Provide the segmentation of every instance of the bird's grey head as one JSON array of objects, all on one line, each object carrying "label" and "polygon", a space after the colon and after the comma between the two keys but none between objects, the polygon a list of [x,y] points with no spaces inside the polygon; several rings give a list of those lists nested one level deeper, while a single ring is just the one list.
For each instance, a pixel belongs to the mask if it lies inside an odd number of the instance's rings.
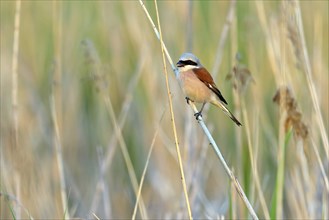
[{"label": "bird's grey head", "polygon": [[198,68],[202,67],[202,66],[199,59],[193,54],[191,53],[183,53],[179,59],[179,60],[176,65],[180,71],[186,71],[191,69]]}]

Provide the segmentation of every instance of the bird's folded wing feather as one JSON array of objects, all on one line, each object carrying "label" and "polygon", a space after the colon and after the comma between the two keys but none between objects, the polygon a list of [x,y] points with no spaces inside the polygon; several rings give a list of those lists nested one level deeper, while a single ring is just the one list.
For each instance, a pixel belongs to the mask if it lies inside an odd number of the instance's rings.
[{"label": "bird's folded wing feather", "polygon": [[223,97],[221,93],[214,82],[212,77],[208,71],[204,68],[203,67],[201,68],[193,69],[193,73],[197,76],[199,80],[203,82],[208,88],[214,92],[223,103],[227,104],[227,102],[224,97]]}]

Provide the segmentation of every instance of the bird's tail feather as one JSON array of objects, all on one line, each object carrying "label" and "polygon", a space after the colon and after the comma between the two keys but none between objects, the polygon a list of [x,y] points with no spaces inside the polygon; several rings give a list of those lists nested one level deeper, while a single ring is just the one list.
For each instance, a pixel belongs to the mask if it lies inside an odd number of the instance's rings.
[{"label": "bird's tail feather", "polygon": [[217,100],[212,102],[211,103],[222,109],[224,113],[232,119],[238,126],[242,126],[242,125],[236,117],[227,109],[225,105],[220,102],[220,101]]}]

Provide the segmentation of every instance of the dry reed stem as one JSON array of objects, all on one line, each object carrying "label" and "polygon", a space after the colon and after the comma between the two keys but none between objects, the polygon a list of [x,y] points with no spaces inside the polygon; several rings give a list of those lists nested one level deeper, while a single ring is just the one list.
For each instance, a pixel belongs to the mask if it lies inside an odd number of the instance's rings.
[{"label": "dry reed stem", "polygon": [[309,207],[307,204],[307,200],[305,196],[305,189],[303,185],[303,180],[301,176],[301,172],[299,172],[298,168],[296,168],[292,170],[291,179],[292,182],[291,185],[294,189],[292,190],[296,192],[293,194],[297,195],[297,200],[298,198],[297,204],[299,205],[299,209],[297,211],[302,213],[302,216],[306,219],[310,219],[310,215],[309,217],[307,208]]},{"label": "dry reed stem", "polygon": [[326,190],[328,195],[329,195],[329,186],[328,173],[327,175],[323,164],[323,163],[321,159],[320,154],[312,137],[311,140],[311,144],[315,153],[317,160],[319,164],[320,170],[324,180]]},{"label": "dry reed stem", "polygon": [[[122,132],[116,120],[116,118],[112,104],[112,103],[108,94],[104,94],[104,101],[111,119],[112,123],[114,127],[115,133],[118,139],[119,143],[125,162],[127,166],[129,177],[130,177],[134,192],[136,197],[137,197],[138,191],[138,183],[131,159],[128,152],[124,139],[122,135]],[[139,206],[141,214],[143,219],[148,219],[146,210],[145,205],[142,198],[140,198]]]},{"label": "dry reed stem", "polygon": [[[103,189],[104,184],[104,175],[102,174],[100,174],[98,178],[98,180],[96,184],[94,196],[93,196],[89,213],[90,213],[89,216],[90,214],[89,218],[92,218],[93,210],[97,210],[96,209],[98,206],[101,194],[101,192],[104,197],[104,187]],[[104,161],[101,161],[100,170],[102,169],[102,165],[104,164]]]},{"label": "dry reed stem", "polygon": [[266,203],[263,192],[261,188],[260,181],[258,173],[257,165],[256,160],[254,157],[253,149],[252,144],[251,138],[251,134],[250,130],[248,117],[244,100],[242,100],[242,104],[241,109],[242,107],[242,112],[244,119],[244,125],[246,132],[248,144],[249,153],[251,164],[252,169],[255,183],[256,188],[260,201],[261,207],[262,207],[265,218],[266,219],[270,219],[270,216],[268,208],[266,204]]},{"label": "dry reed stem", "polygon": [[[234,114],[238,117],[240,117],[242,111],[243,118],[247,125],[245,126],[248,144],[248,149],[250,161],[254,179],[257,192],[260,198],[261,206],[263,210],[264,215],[268,218],[270,217],[261,188],[256,163],[256,159],[254,158],[254,154],[252,149],[251,136],[247,111],[243,96],[249,86],[250,82],[255,82],[249,70],[245,65],[240,63],[240,59],[237,52],[236,59],[236,63],[232,69],[232,71],[227,75],[226,79],[232,79],[233,89],[234,105],[236,106]],[[242,155],[244,151],[242,147],[242,131],[239,127],[235,127],[236,132],[238,157],[237,159],[238,163],[240,172],[243,170],[242,163],[241,164],[242,159]],[[235,48],[232,50],[233,54],[237,48],[236,44],[233,44],[232,48]],[[252,186],[251,191],[254,189],[254,185],[250,185]],[[236,30],[236,28],[232,28],[232,32]],[[238,34],[234,33],[233,36],[235,36]],[[231,42],[237,42],[236,41]]]},{"label": "dry reed stem", "polygon": [[[145,13],[158,39],[159,41],[160,39],[160,34],[155,25],[149,13],[142,0],[139,0],[139,2]],[[172,68],[173,69],[176,76],[178,75],[178,71],[175,66],[168,51],[164,42],[160,41],[160,42],[162,45],[167,58]]]},{"label": "dry reed stem", "polygon": [[[312,85],[313,81],[308,78],[309,69],[310,70],[307,51],[303,34],[300,10],[298,2],[284,2],[285,10],[283,12],[283,24],[274,26],[272,34],[276,36],[272,37],[270,34],[263,7],[262,2],[257,2],[257,6],[258,12],[268,45],[272,45],[273,48],[268,47],[268,51],[271,63],[277,63],[273,68],[278,86],[283,83],[286,84],[286,77],[290,77],[290,75],[286,75],[286,50],[285,43],[287,38],[284,35],[285,26],[288,30],[289,38],[295,50],[295,54],[300,68],[306,74],[307,82],[309,86],[313,104],[316,112],[317,123],[321,130],[321,120],[323,124],[320,112],[316,108],[315,103],[318,104],[315,92],[312,95]],[[315,215],[309,207],[309,204],[312,198],[309,191],[303,191],[304,188],[308,189],[312,187],[310,184],[310,173],[307,165],[307,161],[304,154],[303,149],[304,144],[300,137],[304,138],[308,136],[308,128],[301,120],[301,113],[296,110],[296,104],[294,100],[290,101],[288,96],[288,101],[283,102],[280,106],[280,111],[282,115],[280,119],[284,120],[284,124],[280,123],[279,139],[278,176],[277,184],[280,183],[276,190],[277,198],[277,211],[276,213],[278,218],[282,217],[282,205],[284,170],[284,153],[282,149],[284,134],[291,125],[294,129],[297,139],[297,147],[302,177],[298,179],[305,184],[300,186],[300,181],[294,184],[299,184],[299,189],[295,192],[302,198],[297,201],[299,206],[297,210],[302,209],[304,212],[306,209],[310,211],[302,214],[311,218]],[[326,136],[322,132],[321,137],[324,144],[324,148],[326,151],[327,145]],[[282,92],[277,92],[277,96],[287,99],[287,96],[283,90]],[[321,159],[317,157],[317,159],[321,169],[322,164]],[[289,6],[293,5],[294,12],[289,11]],[[324,180],[326,186],[328,180],[324,174]],[[299,11],[296,13],[296,6]],[[281,68],[279,72],[277,66]],[[315,152],[317,155],[317,150],[315,147]],[[287,194],[288,200],[290,196]]]},{"label": "dry reed stem", "polygon": [[146,173],[149,163],[151,155],[152,154],[155,143],[155,141],[157,137],[161,121],[162,121],[165,111],[164,111],[161,116],[157,127],[153,136],[153,137],[149,151],[147,157],[146,161],[142,174],[138,190],[136,201],[134,208],[133,214],[132,216],[132,220],[135,220],[137,211],[137,206],[139,202],[140,197]]},{"label": "dry reed stem", "polygon": [[[19,176],[18,172],[16,172],[12,175],[14,176],[15,188],[17,199],[20,200],[21,196],[21,185],[20,174]],[[22,219],[21,210],[20,206],[16,206],[14,207],[16,216],[14,216],[18,219]]]},{"label": "dry reed stem", "polygon": [[328,160],[329,158],[329,145],[328,138],[325,127],[318,99],[318,96],[315,88],[311,66],[307,49],[306,44],[303,27],[301,12],[300,8],[299,1],[294,1],[294,6],[297,25],[299,37],[302,49],[302,53],[304,60],[303,65],[304,63],[304,72],[306,76],[307,80],[307,84],[309,88],[311,95],[313,106],[315,110],[316,114],[316,117],[319,128],[324,146],[324,147],[326,154]]},{"label": "dry reed stem", "polygon": [[[109,198],[110,197],[109,194],[108,187],[105,182],[104,177],[104,175],[101,175],[97,183],[97,186],[98,192],[102,192],[104,212],[105,216],[103,217],[106,219],[110,219],[111,217],[112,210],[111,209],[111,202]],[[103,152],[102,148],[98,147],[97,149],[97,153],[99,164],[99,169],[101,169],[103,163]]]},{"label": "dry reed stem", "polygon": [[[88,62],[92,64],[94,68],[94,72],[91,76],[94,80],[97,90],[101,92],[104,102],[111,119],[114,126],[115,131],[111,139],[106,156],[105,161],[103,161],[100,170],[100,176],[96,186],[96,192],[91,205],[91,210],[90,214],[98,206],[99,198],[99,193],[104,189],[105,189],[102,185],[102,180],[104,177],[105,173],[109,166],[113,156],[116,148],[116,143],[118,139],[118,141],[126,164],[128,169],[128,173],[132,183],[135,194],[137,197],[137,180],[135,172],[124,140],[122,136],[122,128],[126,118],[130,105],[132,98],[131,91],[136,85],[141,74],[141,69],[143,62],[137,69],[137,74],[134,74],[135,77],[129,83],[125,99],[119,120],[119,126],[117,123],[111,101],[110,97],[106,88],[108,87],[100,84],[105,82],[98,80],[102,77],[100,71],[100,63],[97,50],[94,47],[91,41],[85,40],[82,42],[85,47],[85,57]],[[141,212],[142,218],[147,218],[147,214],[144,203],[141,197],[139,205]],[[103,199],[107,199],[104,196]]]},{"label": "dry reed stem", "polygon": [[[278,167],[277,171],[276,188],[276,213],[275,218],[283,218],[283,201],[284,185],[285,163],[285,153],[286,149],[285,143],[285,139],[287,132],[285,128],[286,119],[288,114],[285,108],[285,102],[280,102],[280,108],[279,131],[279,138],[277,160]],[[276,78],[278,78],[277,82],[281,84],[286,82],[286,49],[287,48],[283,47],[283,51],[276,51],[276,56],[281,58],[277,60],[279,68],[278,71],[280,72],[276,72]],[[281,49],[280,47],[282,43],[282,35],[279,34],[283,31],[279,27],[276,29],[271,30],[273,31],[277,30],[280,39],[273,38],[274,42],[277,43],[277,47]],[[286,94],[282,91],[280,91],[281,97],[285,97]]]},{"label": "dry reed stem", "polygon": [[[14,139],[13,144],[13,149],[18,150],[18,143],[18,94],[18,64],[19,42],[20,24],[21,6],[21,2],[22,1],[18,0],[16,2],[14,28],[13,50],[12,65],[12,114]],[[14,173],[15,185],[15,189],[17,198],[19,201],[21,196],[20,193],[20,177],[19,173],[15,171]],[[18,205],[14,205],[14,212],[16,215],[15,217],[19,219],[21,218],[21,207]]]},{"label": "dry reed stem", "polygon": [[[230,184],[230,188],[231,202],[231,209],[232,209],[230,214],[232,215],[230,217],[233,219],[237,219],[237,204],[238,204],[236,200],[236,191],[234,191],[234,187],[235,188],[233,183],[231,180]],[[233,167],[232,169],[232,173],[234,171]]]},{"label": "dry reed stem", "polygon": [[226,15],[226,20],[222,31],[219,40],[216,52],[216,57],[214,61],[214,65],[211,73],[213,74],[214,78],[217,76],[219,70],[220,64],[221,66],[223,52],[226,41],[229,31],[231,25],[235,16],[236,0],[231,0],[227,16]]},{"label": "dry reed stem", "polygon": [[[209,148],[209,144],[206,138],[203,139],[205,140],[202,140],[200,153],[198,153],[199,157],[197,162],[195,164],[195,168],[191,168],[195,171],[194,172],[191,176],[190,181],[188,184],[188,188],[190,192],[190,200],[192,205],[194,205],[194,202],[199,194],[202,190],[200,189],[203,189],[204,181],[207,177],[209,173],[210,169],[207,169],[208,173],[205,173],[205,169],[204,171],[203,168],[206,164],[207,154]],[[193,114],[188,114],[191,115]]]},{"label": "dry reed stem", "polygon": [[[241,199],[242,199],[248,210],[253,219],[258,219],[257,215],[254,210],[244,192],[238,180],[228,166],[217,145],[215,141],[210,133],[201,116],[197,118],[200,125],[204,131],[207,137],[217,156],[224,167],[225,170],[228,175],[233,183]],[[191,107],[196,114],[198,111],[194,103],[190,103]]]},{"label": "dry reed stem", "polygon": [[[314,187],[312,179],[310,175],[310,170],[309,168],[307,159],[305,155],[304,148],[304,140],[300,137],[296,137],[295,142],[296,140],[297,159],[298,159],[301,176],[300,180],[302,188],[302,191],[300,191],[300,194],[302,194],[304,198],[305,202],[306,213],[305,218],[312,219],[316,218],[315,217],[312,211],[311,204],[313,203],[312,198],[312,191],[316,187]],[[305,190],[305,189],[309,189],[310,190]]]},{"label": "dry reed stem", "polygon": [[323,214],[322,212],[323,219],[327,219],[325,218],[329,219],[328,204],[329,200],[328,202],[328,198],[329,196],[325,194],[323,194],[322,202],[323,206],[322,205]]},{"label": "dry reed stem", "polygon": [[[192,124],[193,120],[193,115],[187,113],[188,109],[186,109],[185,120],[183,145],[183,157],[184,161],[186,161],[188,167],[191,167],[193,165],[192,160],[195,159],[191,156],[196,155],[193,153],[195,149],[197,149],[196,145],[197,143],[196,139],[197,139],[196,131],[195,126],[194,128]],[[186,51],[188,51],[192,52],[193,50],[193,6],[194,2],[192,1],[187,1],[186,4],[188,4],[188,12],[186,18],[186,24],[187,28],[186,33]],[[188,190],[192,181],[192,175],[188,175],[187,178],[187,186]],[[193,200],[191,194],[190,197],[191,204],[193,204]]]},{"label": "dry reed stem", "polygon": [[62,2],[53,2],[53,13],[54,25],[53,27],[55,43],[54,48],[55,54],[54,63],[52,91],[50,97],[50,107],[53,124],[53,136],[55,149],[56,159],[60,181],[60,190],[62,209],[64,215],[64,219],[70,219],[66,194],[66,189],[64,169],[64,165],[62,151],[61,135],[62,127],[62,95],[61,91],[62,57],[62,17]]},{"label": "dry reed stem", "polygon": [[[277,157],[278,171],[277,169],[276,194],[276,218],[284,218],[283,211],[283,197],[284,189],[285,167],[285,156],[286,146],[285,139],[288,131],[285,128],[285,124],[288,116],[288,112],[286,110],[285,106],[285,102],[281,102],[280,105],[279,133],[278,155]],[[274,48],[279,48],[280,51],[276,50],[277,61],[277,65],[279,66],[278,72],[276,72],[276,76],[278,79],[279,85],[286,84],[287,80],[287,76],[286,72],[287,70],[286,55],[287,55],[285,45],[281,51],[281,47],[284,43],[283,36],[283,27],[279,24],[277,28],[272,28],[272,34],[275,30],[278,34],[278,38],[271,38],[277,46]],[[285,97],[287,95],[281,90],[280,93],[281,97]],[[288,17],[285,13],[283,17],[285,23]]]},{"label": "dry reed stem", "polygon": [[[135,88],[140,78],[142,72],[142,68],[144,64],[144,59],[143,59],[140,64],[137,68],[133,78],[128,85],[126,95],[122,105],[121,111],[118,118],[118,126],[121,131],[124,125],[131,105],[133,96],[132,92]],[[113,156],[117,147],[117,143],[118,139],[116,133],[114,133],[111,137],[109,142],[107,146],[108,151],[107,149],[106,155],[104,159],[100,168],[100,172],[98,181],[96,185],[96,189],[100,189],[101,185],[101,180],[104,176],[106,172],[109,168],[111,164]],[[91,206],[90,210],[95,210],[98,205],[98,200],[100,191],[96,190],[96,192],[92,200]]]},{"label": "dry reed stem", "polygon": [[52,93],[50,97],[50,106],[52,118],[54,132],[53,136],[55,149],[56,159],[58,170],[60,185],[60,191],[62,206],[64,217],[64,219],[69,219],[68,206],[67,207],[66,188],[65,179],[63,162],[62,149],[61,140],[59,130],[58,121],[56,111],[55,96],[53,92]]},{"label": "dry reed stem", "polygon": [[[311,180],[309,175],[309,171],[307,161],[304,152],[304,140],[306,140],[308,135],[308,130],[306,126],[302,121],[302,115],[297,109],[297,103],[292,93],[288,87],[281,87],[276,93],[273,99],[273,101],[280,105],[281,111],[284,111],[285,118],[284,121],[284,130],[286,134],[286,139],[289,132],[293,132],[295,134],[296,148],[295,147],[297,157],[300,165],[301,171],[302,183],[302,189],[308,189],[312,188],[310,184]],[[311,201],[310,189],[305,191],[301,190],[297,193],[303,198],[303,201]],[[307,216],[307,218],[312,218],[311,215],[307,215],[309,212],[305,212],[303,216]],[[307,207],[305,202],[303,207]],[[292,131],[289,131],[291,127]]]},{"label": "dry reed stem", "polygon": [[[286,54],[285,47],[283,47],[283,52],[281,47],[284,41],[283,40],[282,27],[280,28],[276,23],[270,25],[276,25],[272,28],[272,32],[271,32],[269,23],[268,23],[263,3],[262,1],[256,1],[256,6],[260,23],[265,34],[266,44],[270,63],[273,70],[275,80],[277,85],[279,86],[286,83],[286,77],[285,60]],[[282,218],[282,207],[284,176],[285,156],[285,122],[287,113],[281,102],[280,108],[279,131],[279,138],[277,157],[277,161],[278,167],[277,171],[275,195],[276,197],[276,203],[275,218]]]},{"label": "dry reed stem", "polygon": [[20,14],[21,8],[21,2],[22,1],[18,0],[16,2],[15,15],[14,32],[13,47],[12,68],[12,112],[13,118],[14,138],[14,142],[13,142],[16,149],[18,146],[18,96],[17,98],[18,90],[18,63],[19,43],[20,23],[20,18],[21,12]]},{"label": "dry reed stem", "polygon": [[[264,32],[266,41],[266,50],[268,54],[270,63],[274,73],[276,74],[276,73],[280,72],[278,68],[281,65],[278,65],[280,58],[277,54],[276,49],[277,48],[275,44],[274,43],[271,33],[268,27],[269,27],[269,22],[268,24],[267,18],[264,7],[263,1],[255,1],[257,12],[261,26]],[[275,77],[276,83],[277,85],[280,84],[277,77]]]},{"label": "dry reed stem", "polygon": [[169,83],[167,68],[166,63],[164,52],[165,52],[164,48],[164,44],[162,38],[162,33],[160,21],[158,8],[156,0],[154,0],[156,11],[158,26],[159,30],[160,42],[162,54],[162,62],[163,60],[165,78],[167,91],[168,101],[169,99],[169,105],[171,117],[172,126],[175,142],[176,149],[179,165],[184,194],[185,197],[188,214],[190,220],[193,219],[189,201],[184,172],[183,165],[181,157],[180,149],[178,141],[177,133],[176,129],[175,120],[172,101],[170,88]]},{"label": "dry reed stem", "polygon": [[[231,26],[235,26],[235,22],[234,17],[235,19],[236,0],[231,0],[230,6],[229,7],[229,11],[226,17],[226,22],[224,25],[218,44],[216,52],[216,56],[212,70],[211,74],[212,73],[214,80],[218,74],[220,65],[221,65],[222,60],[222,56],[224,49],[225,44],[227,39],[230,28],[231,28],[231,31],[234,31],[234,27],[232,28]],[[210,105],[206,105],[203,111],[205,114],[209,109]],[[236,35],[236,32],[234,32],[233,37],[237,36]],[[238,50],[233,48],[234,52]]]},{"label": "dry reed stem", "polygon": [[[242,136],[242,132],[243,130],[239,128],[241,127],[235,126],[234,128],[234,132],[236,143],[235,141],[236,155],[236,171],[237,175],[242,177],[243,175],[244,175],[243,170],[244,170],[243,165],[243,149],[242,142],[243,144]],[[238,49],[238,32],[237,28],[238,24],[238,18],[236,12],[233,20],[232,21],[230,32],[231,38],[231,54],[233,54],[237,53]],[[241,103],[239,95],[238,97],[238,92],[232,88],[232,89],[234,112],[235,117],[242,119],[241,116]],[[232,199],[232,203],[234,200],[237,204],[232,204],[232,216],[243,216],[244,214],[244,210],[243,208],[239,208],[241,205],[241,201],[236,198],[237,193],[231,195]],[[242,178],[242,182],[244,179]],[[236,6],[235,9],[236,11]]]},{"label": "dry reed stem", "polygon": [[193,51],[193,1],[189,1],[187,2],[188,6],[188,11],[186,21],[187,25],[186,38],[186,51]]},{"label": "dry reed stem", "polygon": [[285,112],[281,112],[279,122],[279,137],[277,161],[278,165],[276,181],[276,187],[277,187],[275,191],[276,193],[276,218],[282,218],[282,205],[283,193],[284,173],[285,149],[284,147],[285,131],[284,127],[286,118],[286,112],[284,111]]},{"label": "dry reed stem", "polygon": [[102,220],[94,213],[92,213],[92,216],[95,217],[96,220]]}]

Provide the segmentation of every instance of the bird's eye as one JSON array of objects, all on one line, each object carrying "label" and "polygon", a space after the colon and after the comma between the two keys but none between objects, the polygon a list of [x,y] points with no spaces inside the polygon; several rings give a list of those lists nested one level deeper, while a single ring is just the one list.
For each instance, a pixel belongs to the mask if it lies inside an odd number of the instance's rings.
[{"label": "bird's eye", "polygon": [[181,61],[184,65],[188,65],[197,66],[197,63],[191,60],[183,60],[185,61]]}]

